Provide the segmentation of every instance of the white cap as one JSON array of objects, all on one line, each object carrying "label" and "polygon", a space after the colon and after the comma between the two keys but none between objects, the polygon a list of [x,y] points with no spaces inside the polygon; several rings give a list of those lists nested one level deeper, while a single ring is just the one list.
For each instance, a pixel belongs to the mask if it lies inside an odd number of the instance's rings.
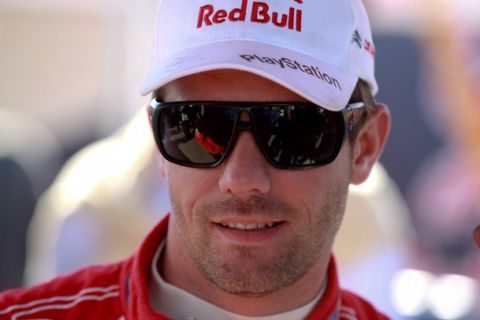
[{"label": "white cap", "polygon": [[140,91],[145,95],[173,80],[196,73],[219,69],[234,69],[247,71],[269,79],[293,91],[314,103],[334,111],[343,109],[347,105],[359,77],[369,84],[373,95],[378,91],[374,73],[375,54],[368,17],[361,0],[187,0],[160,0],[155,31],[151,64],[147,78]]}]

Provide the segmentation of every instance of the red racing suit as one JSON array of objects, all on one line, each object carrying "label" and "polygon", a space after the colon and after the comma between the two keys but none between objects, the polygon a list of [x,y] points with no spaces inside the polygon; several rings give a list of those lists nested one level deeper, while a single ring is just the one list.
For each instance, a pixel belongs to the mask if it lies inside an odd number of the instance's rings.
[{"label": "red racing suit", "polygon": [[[23,320],[29,319],[110,320],[162,319],[169,318],[155,312],[149,304],[148,287],[152,260],[159,245],[165,239],[168,225],[168,217],[165,217],[146,238],[138,250],[132,257],[117,263],[101,266],[94,266],[86,268],[68,275],[58,277],[46,283],[29,288],[8,290],[0,294],[0,319]],[[333,257],[330,262],[328,277],[328,285],[324,295],[318,304],[306,319],[314,320],[383,320],[388,318],[374,309],[367,301],[350,292],[340,289]]]}]

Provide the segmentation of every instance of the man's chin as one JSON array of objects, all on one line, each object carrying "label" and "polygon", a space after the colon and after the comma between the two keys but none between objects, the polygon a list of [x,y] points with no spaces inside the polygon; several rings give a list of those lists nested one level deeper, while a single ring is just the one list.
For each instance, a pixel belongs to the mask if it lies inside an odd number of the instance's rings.
[{"label": "man's chin", "polygon": [[[228,261],[217,261],[208,265],[201,266],[201,270],[205,277],[213,284],[220,289],[230,294],[245,297],[257,297],[264,296],[288,286],[295,282],[305,273],[300,271],[303,268],[295,268],[291,265],[283,263],[281,259],[273,259],[267,255],[258,252],[252,255],[251,251],[243,248],[243,255],[237,255],[233,258],[230,252]],[[244,254],[249,251],[248,255]]]}]

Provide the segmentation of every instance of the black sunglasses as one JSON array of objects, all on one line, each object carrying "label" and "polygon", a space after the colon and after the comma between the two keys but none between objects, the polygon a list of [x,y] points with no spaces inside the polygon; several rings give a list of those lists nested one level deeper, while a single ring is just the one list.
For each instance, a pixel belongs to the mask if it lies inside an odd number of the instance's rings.
[{"label": "black sunglasses", "polygon": [[[338,156],[346,135],[360,118],[364,102],[350,103],[343,111],[334,112],[308,102],[235,102],[213,101],[188,101],[163,103],[153,98],[149,110],[150,118],[156,142],[162,154],[167,160],[180,165],[199,168],[211,168],[220,165],[232,150],[240,130],[248,130],[252,131],[259,148],[269,163],[277,168],[292,169],[318,167],[332,162]],[[248,112],[249,121],[241,121],[241,112]]]}]

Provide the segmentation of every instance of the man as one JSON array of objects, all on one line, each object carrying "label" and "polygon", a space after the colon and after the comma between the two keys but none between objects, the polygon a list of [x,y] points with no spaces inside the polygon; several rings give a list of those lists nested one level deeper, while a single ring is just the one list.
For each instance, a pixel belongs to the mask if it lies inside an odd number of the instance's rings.
[{"label": "man", "polygon": [[142,90],[145,95],[153,91],[153,99],[148,111],[155,139],[164,160],[161,170],[168,184],[172,203],[172,214],[153,229],[133,257],[116,264],[88,268],[33,288],[7,292],[0,296],[0,317],[16,319],[46,318],[53,319],[387,319],[367,302],[354,294],[340,289],[331,248],[343,215],[349,184],[364,182],[382,150],[389,128],[389,114],[385,106],[374,103],[372,96],[378,89],[374,77],[374,51],[367,16],[360,0],[314,1],[214,1],[162,0],[159,7],[151,70]]}]

